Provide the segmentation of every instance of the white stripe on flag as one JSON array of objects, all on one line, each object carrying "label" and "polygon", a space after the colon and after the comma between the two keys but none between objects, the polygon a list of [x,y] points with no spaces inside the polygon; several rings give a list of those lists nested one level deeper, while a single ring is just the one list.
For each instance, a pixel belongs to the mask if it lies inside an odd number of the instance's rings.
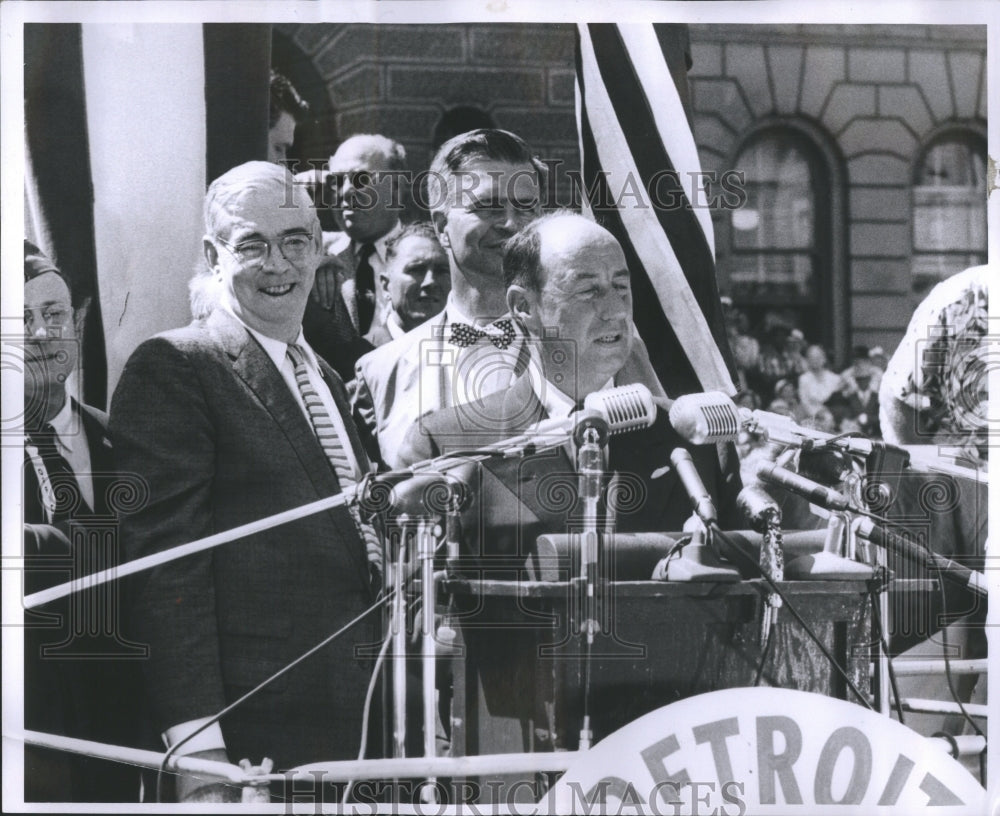
[{"label": "white stripe on flag", "polygon": [[[673,78],[668,69],[661,47],[651,24],[626,24],[617,27],[640,83],[644,96],[650,100],[648,89],[655,89],[656,95],[649,106],[656,124],[657,134],[690,199],[693,180],[699,178],[701,167],[692,131],[687,125],[687,118]],[[695,206],[694,213],[701,226],[714,262],[715,258],[714,229],[708,208]]]},{"label": "white stripe on flag", "polygon": [[[620,216],[666,316],[678,338],[704,390],[720,390],[731,395],[736,392],[725,362],[673,249],[652,209],[646,206],[619,208]],[[579,24],[581,60],[584,77],[584,102],[596,145],[601,168],[606,172],[611,192],[623,190],[628,179],[637,180],[641,178],[601,77],[586,24]]]},{"label": "white stripe on flag", "polygon": [[187,283],[200,256],[203,228],[201,215],[205,186],[206,125],[204,55],[201,25],[158,24],[83,24],[82,39],[89,148],[94,189],[94,229],[101,311],[105,330],[109,396],[125,362],[137,344],[157,332],[187,324],[190,320]]}]

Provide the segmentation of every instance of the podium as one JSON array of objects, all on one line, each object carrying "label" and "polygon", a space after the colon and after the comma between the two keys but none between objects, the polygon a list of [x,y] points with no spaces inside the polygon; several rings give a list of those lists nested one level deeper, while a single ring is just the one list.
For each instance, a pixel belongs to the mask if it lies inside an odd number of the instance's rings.
[{"label": "podium", "polygon": [[[457,755],[572,749],[578,748],[584,675],[583,656],[575,613],[577,588],[573,581],[461,579],[448,584],[462,612],[460,631],[462,652],[455,658],[453,712],[452,754]],[[595,740],[666,704],[704,692],[753,685],[761,659],[759,623],[767,587],[758,579],[726,584],[619,581],[608,585],[605,599],[610,626],[595,637],[592,660],[590,709]],[[867,580],[853,581],[787,581],[779,586],[863,694],[869,692],[869,663],[873,656]],[[786,609],[781,609],[760,684],[813,692],[843,699],[854,698],[843,679]]]}]

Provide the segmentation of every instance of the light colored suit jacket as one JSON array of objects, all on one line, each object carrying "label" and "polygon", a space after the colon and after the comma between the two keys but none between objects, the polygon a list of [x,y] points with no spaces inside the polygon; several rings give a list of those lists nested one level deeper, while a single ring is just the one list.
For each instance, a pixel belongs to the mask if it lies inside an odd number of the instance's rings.
[{"label": "light colored suit jacket", "polygon": [[[508,387],[527,367],[529,360],[529,342],[540,344],[544,352],[544,341],[530,341],[515,321],[519,333],[509,348],[501,352],[484,340],[465,352],[448,342],[448,307],[443,312],[401,337],[361,357],[357,363],[355,381],[351,384],[352,406],[355,419],[376,441],[382,462],[390,468],[402,467],[405,463],[402,457],[407,432],[420,417],[443,408],[469,403]],[[666,396],[653,371],[644,343],[636,336],[630,356],[623,369],[630,381],[647,383],[656,396]]]}]

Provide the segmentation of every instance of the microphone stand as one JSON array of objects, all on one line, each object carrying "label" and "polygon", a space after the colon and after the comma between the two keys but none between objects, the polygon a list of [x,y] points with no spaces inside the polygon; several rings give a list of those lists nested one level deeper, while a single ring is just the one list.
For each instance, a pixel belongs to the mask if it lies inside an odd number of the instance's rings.
[{"label": "microphone stand", "polygon": [[[776,508],[766,508],[762,515],[764,529],[759,558],[759,565],[762,572],[776,582],[784,579],[784,561],[780,510]],[[762,611],[760,641],[761,650],[766,650],[773,627],[777,622],[778,612],[783,602],[780,596],[772,591],[767,594],[766,603]]]},{"label": "microphone stand", "polygon": [[[422,605],[422,665],[424,738],[424,758],[433,758],[436,754],[435,746],[436,726],[435,700],[436,680],[435,608],[436,594],[436,581],[434,573],[435,536],[434,525],[430,519],[422,518],[417,521],[417,556],[420,562]],[[427,804],[437,804],[436,777],[428,777],[421,791],[421,801]]]},{"label": "microphone stand", "polygon": [[405,758],[406,724],[406,630],[407,605],[404,588],[409,516],[401,513],[395,524],[387,531],[389,539],[395,539],[395,554],[390,546],[386,548],[389,555],[387,559],[386,581],[392,592],[389,618],[392,646],[391,664],[393,669],[392,696],[393,723],[392,738],[392,758]]},{"label": "microphone stand", "polygon": [[599,554],[598,508],[604,471],[602,445],[606,438],[596,426],[584,427],[578,435],[580,442],[577,453],[577,469],[579,476],[579,495],[583,502],[583,521],[580,536],[580,551],[582,586],[584,593],[582,631],[584,638],[584,678],[583,717],[579,741],[579,750],[589,750],[593,737],[590,721],[589,704],[591,677],[592,650],[595,633],[599,630],[596,596],[597,567]]}]

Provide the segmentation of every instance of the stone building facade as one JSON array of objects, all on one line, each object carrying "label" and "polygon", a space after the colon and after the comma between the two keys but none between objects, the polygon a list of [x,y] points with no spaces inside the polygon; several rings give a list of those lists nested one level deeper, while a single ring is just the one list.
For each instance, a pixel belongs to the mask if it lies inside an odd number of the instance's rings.
[{"label": "stone building facade", "polygon": [[[773,322],[798,325],[810,340],[826,345],[842,365],[855,344],[895,348],[915,304],[937,279],[986,259],[986,27],[968,26],[710,25],[689,27],[691,120],[704,170],[719,173],[730,168],[744,173],[747,199],[740,208],[713,211],[720,286],[762,331]],[[301,129],[295,157],[321,163],[344,137],[359,132],[382,132],[405,144],[413,171],[425,170],[437,145],[461,123],[487,121],[519,133],[546,160],[560,161],[567,171],[579,168],[574,98],[574,27],[570,25],[457,24],[419,25],[281,24],[274,26],[273,61],[314,105],[315,124]]]}]

